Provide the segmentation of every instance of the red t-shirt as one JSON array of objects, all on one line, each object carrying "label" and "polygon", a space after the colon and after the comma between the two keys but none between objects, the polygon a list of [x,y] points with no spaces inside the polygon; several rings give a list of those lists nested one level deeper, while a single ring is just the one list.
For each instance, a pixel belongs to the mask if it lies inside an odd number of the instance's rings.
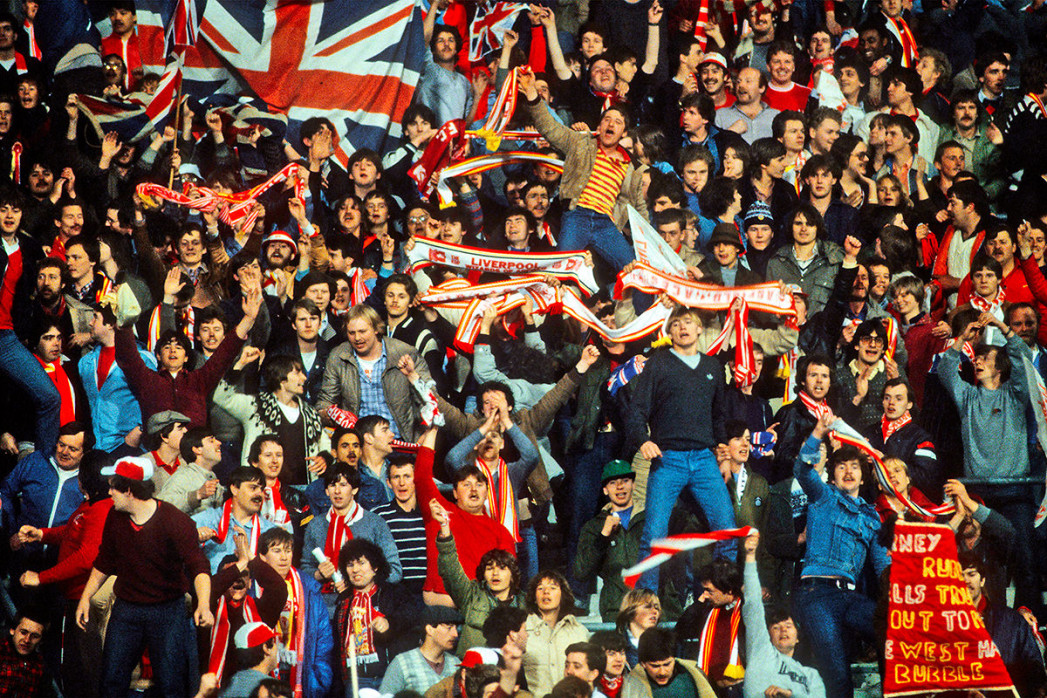
[{"label": "red t-shirt", "polygon": [[812,89],[793,82],[791,88],[786,90],[778,88],[769,83],[762,100],[770,107],[782,111],[790,110],[804,112]]},{"label": "red t-shirt", "polygon": [[14,251],[9,251],[7,265],[0,286],[0,330],[13,330],[13,308],[16,289],[23,272],[22,252],[15,241],[16,247]]}]

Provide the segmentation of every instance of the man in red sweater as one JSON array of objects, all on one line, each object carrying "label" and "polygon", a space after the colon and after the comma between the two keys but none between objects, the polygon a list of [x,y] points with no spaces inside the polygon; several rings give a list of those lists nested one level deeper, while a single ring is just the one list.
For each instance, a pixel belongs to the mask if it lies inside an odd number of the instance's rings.
[{"label": "man in red sweater", "polygon": [[437,570],[436,538],[439,534],[440,524],[433,518],[429,504],[434,498],[448,512],[459,559],[465,572],[471,576],[477,568],[480,558],[488,551],[497,548],[515,554],[515,540],[501,522],[487,515],[484,511],[488,490],[488,480],[475,466],[457,471],[454,489],[457,506],[444,498],[437,489],[433,476],[434,452],[436,429],[429,429],[422,437],[415,467],[415,478],[418,508],[425,523],[427,552],[427,574],[423,592],[423,599],[427,605],[454,606]]},{"label": "man in red sweater", "polygon": [[109,478],[113,507],[106,519],[99,551],[77,606],[76,619],[81,630],[88,628],[91,599],[109,575],[116,575],[114,593],[116,598],[107,628],[102,663],[102,694],[106,696],[126,695],[132,671],[141,657],[143,648],[148,647],[155,679],[163,695],[187,695],[192,693],[185,670],[191,645],[184,598],[191,578],[195,594],[194,622],[201,628],[212,625],[210,567],[200,548],[196,528],[191,519],[174,507],[153,498],[153,464],[145,458],[123,458],[100,472]]},{"label": "man in red sweater", "polygon": [[227,335],[200,369],[191,370],[192,348],[183,334],[173,330],[161,335],[155,346],[160,370],[154,371],[147,367],[138,352],[134,338],[129,328],[121,328],[116,335],[116,358],[141,406],[143,421],[159,412],[172,409],[190,418],[189,427],[208,426],[208,397],[235,361],[253,326],[260,309],[263,298],[260,283],[256,282],[246,293],[242,301],[243,316],[233,332]]}]

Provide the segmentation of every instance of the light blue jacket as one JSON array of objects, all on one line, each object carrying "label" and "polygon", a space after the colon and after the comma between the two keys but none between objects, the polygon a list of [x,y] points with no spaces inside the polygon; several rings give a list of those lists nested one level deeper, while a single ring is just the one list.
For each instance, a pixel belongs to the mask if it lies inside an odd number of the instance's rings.
[{"label": "light blue jacket", "polygon": [[[123,371],[114,359],[103,385],[99,389],[97,381],[97,371],[101,348],[96,345],[90,352],[82,356],[78,364],[78,369],[90,407],[96,448],[110,453],[124,443],[124,436],[137,426],[143,426],[141,410],[137,399],[132,392]],[[153,370],[157,369],[157,360],[153,354],[139,348],[139,353],[147,367]]]}]

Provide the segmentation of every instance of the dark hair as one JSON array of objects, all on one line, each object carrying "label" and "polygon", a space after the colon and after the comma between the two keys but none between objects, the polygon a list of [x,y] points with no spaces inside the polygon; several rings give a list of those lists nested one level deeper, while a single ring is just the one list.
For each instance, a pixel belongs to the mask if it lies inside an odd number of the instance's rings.
[{"label": "dark hair", "polygon": [[80,235],[70,240],[66,246],[67,250],[74,246],[80,246],[92,264],[98,265],[100,260],[100,248],[97,240]]},{"label": "dark hair", "polygon": [[264,473],[256,467],[252,466],[238,466],[232,470],[228,478],[228,484],[229,488],[235,487],[239,488],[248,482],[254,482],[264,488],[266,485],[266,478]]},{"label": "dark hair", "polygon": [[677,224],[682,232],[686,226],[686,221],[683,212],[679,209],[670,208],[659,212],[654,213],[652,223],[657,230],[659,227]]},{"label": "dark hair", "polygon": [[364,435],[373,434],[374,430],[382,424],[390,424],[389,420],[384,417],[377,415],[366,415],[359,418],[353,430],[359,436],[362,447],[364,440]]},{"label": "dark hair", "polygon": [[833,175],[834,178],[839,179],[841,175],[841,169],[835,159],[831,155],[825,154],[813,154],[803,166],[800,175],[802,181],[822,171],[826,171]]},{"label": "dark hair", "polygon": [[423,104],[415,102],[405,109],[401,122],[403,124],[407,124],[412,122],[419,117],[426,121],[435,129],[439,126],[435,112],[430,108]]},{"label": "dark hair", "polygon": [[750,146],[751,163],[750,161],[751,174],[759,177],[761,168],[770,164],[770,162],[776,158],[781,157],[787,154],[785,146],[778,140],[774,138],[758,138]]},{"label": "dark hair", "polygon": [[[430,51],[435,51],[436,42],[439,36],[444,33],[452,35],[456,43],[456,55],[462,46],[462,40],[461,36],[455,27],[444,24],[437,24],[433,30],[429,44]],[[437,123],[433,123],[433,127],[437,127]]]},{"label": "dark hair", "polygon": [[128,493],[137,500],[142,501],[146,501],[153,497],[155,490],[155,483],[151,480],[135,480],[119,475],[114,475],[110,477],[109,483],[110,489],[123,493]]},{"label": "dark hair", "polygon": [[412,302],[418,294],[417,284],[409,275],[402,273],[397,273],[390,276],[385,282],[383,286],[383,292],[392,284],[398,284],[404,287]]},{"label": "dark hair", "polygon": [[944,155],[945,151],[949,149],[959,149],[963,151],[963,145],[958,142],[958,141],[951,139],[941,142],[936,148],[934,156],[934,161],[939,162]]},{"label": "dark hair", "polygon": [[802,386],[806,378],[807,372],[811,366],[823,366],[829,368],[830,384],[830,390],[834,382],[834,363],[831,358],[823,354],[812,354],[801,357],[797,364],[796,374],[798,383]]},{"label": "dark hair", "polygon": [[913,402],[913,396],[912,389],[906,380],[900,376],[893,378],[887,380],[884,385],[884,394],[888,388],[893,388],[899,386],[904,386],[906,390],[906,398],[909,402]]},{"label": "dark hair", "polygon": [[482,396],[486,393],[492,391],[502,392],[505,396],[508,407],[512,410],[515,406],[515,402],[511,388],[503,382],[499,381],[485,381],[476,389],[476,397],[482,400]]},{"label": "dark hair", "polygon": [[698,582],[702,584],[709,582],[720,592],[727,593],[740,598],[742,589],[742,574],[737,564],[727,559],[716,559],[711,563],[704,566],[698,571]]},{"label": "dark hair", "polygon": [[711,125],[715,120],[716,112],[716,108],[712,98],[703,92],[694,92],[683,97],[680,101],[680,111],[690,108],[695,108],[706,122]]},{"label": "dark hair", "polygon": [[227,318],[221,310],[217,306],[210,305],[195,310],[195,328],[194,333],[199,337],[199,329],[201,325],[217,320],[222,324],[224,330],[228,331],[229,325]]},{"label": "dark hair", "polygon": [[920,134],[915,124],[910,117],[900,114],[888,114],[886,121],[887,127],[896,126],[902,131],[904,136],[908,138],[910,146],[915,153],[920,140]]},{"label": "dark hair", "polygon": [[195,366],[195,354],[190,341],[181,330],[173,329],[169,329],[161,333],[155,345],[154,353],[159,360],[161,349],[165,346],[173,342],[181,346],[186,354],[186,368],[191,369]]},{"label": "dark hair", "polygon": [[964,206],[973,204],[975,208],[975,212],[983,217],[987,215],[988,211],[988,202],[985,191],[977,181],[973,179],[958,180],[949,188],[948,197],[954,197],[960,200]]},{"label": "dark hair", "polygon": [[552,688],[547,698],[590,698],[593,692],[593,688],[589,683],[578,677],[571,675],[564,675]]},{"label": "dark hair", "polygon": [[663,196],[669,199],[669,201],[677,206],[684,205],[686,198],[684,187],[680,179],[674,175],[664,173],[654,169],[650,170],[651,180],[648,188],[646,200],[648,204],[648,208],[652,208],[655,201]]},{"label": "dark hair", "polygon": [[280,355],[268,360],[262,370],[263,383],[268,391],[273,392],[279,389],[282,382],[296,369],[303,370],[301,362],[296,358],[284,355]]},{"label": "dark hair", "polygon": [[799,634],[800,626],[795,619],[790,609],[785,606],[776,605],[768,609],[766,617],[766,625],[768,629],[779,623],[791,619]]},{"label": "dark hair", "polygon": [[704,216],[713,219],[718,218],[726,213],[735,200],[735,196],[739,189],[738,181],[722,176],[718,176],[710,179],[706,185],[699,194],[699,205]]},{"label": "dark hair", "polygon": [[270,548],[275,545],[293,545],[294,541],[293,535],[286,530],[278,526],[275,526],[270,529],[261,533],[258,540],[257,553],[261,555],[267,554]]},{"label": "dark hair", "polygon": [[528,586],[525,602],[528,611],[536,615],[540,615],[536,597],[538,585],[544,581],[553,581],[561,588],[561,599],[558,611],[557,622],[568,615],[574,614],[576,610],[575,603],[575,598],[566,577],[557,570],[548,569],[540,572],[532,578]]},{"label": "dark hair", "polygon": [[108,497],[109,482],[101,474],[101,469],[112,464],[113,458],[101,450],[86,450],[80,464],[78,476],[81,489],[87,496],[90,503],[101,501]]},{"label": "dark hair", "polygon": [[745,431],[749,430],[749,426],[744,420],[738,419],[730,419],[725,422],[724,427],[725,435],[728,440],[743,437]]},{"label": "dark hair", "polygon": [[803,215],[809,225],[814,225],[816,229],[816,239],[821,240],[825,239],[826,235],[826,230],[823,217],[813,204],[807,201],[801,201],[788,215],[785,221],[784,228],[791,240],[792,236],[793,224],[798,216]]},{"label": "dark hair", "polygon": [[990,352],[995,352],[994,357],[994,367],[1000,374],[1000,378],[1001,382],[1006,382],[1010,377],[1012,369],[1012,364],[1004,348],[982,343],[975,348],[975,357],[983,357],[988,356]]},{"label": "dark hair", "polygon": [[179,451],[185,464],[195,462],[196,456],[193,451],[194,449],[201,448],[203,440],[212,435],[212,431],[208,428],[203,426],[196,426],[188,429],[181,439]]},{"label": "dark hair", "polygon": [[898,82],[903,85],[905,89],[914,99],[920,96],[923,90],[922,81],[918,73],[915,68],[907,67],[900,65],[894,65],[889,68],[885,76],[887,85],[893,82]]},{"label": "dark hair", "polygon": [[870,76],[869,69],[862,60],[859,59],[856,54],[848,54],[836,60],[834,68],[835,75],[839,76],[841,71],[845,68],[851,68],[857,72],[859,81],[862,86],[859,95],[859,101],[863,101],[867,92],[870,80]]},{"label": "dark hair", "polygon": [[390,573],[390,566],[380,547],[372,541],[364,538],[354,537],[344,543],[339,553],[338,564],[343,576],[348,579],[348,567],[351,562],[364,557],[370,563],[376,574],[376,580],[385,581]]},{"label": "dark hair", "polygon": [[1020,71],[1020,80],[1021,92],[1026,94],[1031,92],[1038,94],[1043,91],[1047,82],[1047,58],[1040,56],[1029,56],[1022,63]]},{"label": "dark hair", "polygon": [[487,475],[475,465],[466,465],[455,472],[452,477],[452,484],[456,486],[470,477],[474,477],[479,481],[490,485]]},{"label": "dark hair", "polygon": [[338,461],[328,467],[324,472],[321,477],[325,489],[335,484],[340,480],[344,478],[351,489],[359,489],[361,482],[361,477],[358,469],[353,467],[346,463]]},{"label": "dark hair", "polygon": [[830,481],[832,478],[832,473],[837,465],[847,462],[853,461],[857,461],[861,464],[864,477],[865,465],[865,455],[856,447],[849,444],[844,444],[830,454],[827,465],[827,469],[830,474]]},{"label": "dark hair", "polygon": [[260,645],[249,648],[235,648],[238,665],[239,669],[248,669],[259,665],[264,661],[267,650],[271,651],[277,639],[273,637]]},{"label": "dark hair", "polygon": [[602,648],[603,651],[625,652],[627,647],[626,640],[622,634],[611,630],[600,630],[593,633],[588,642],[594,644]]},{"label": "dark hair", "polygon": [[259,435],[252,443],[249,450],[248,459],[248,463],[254,464],[259,460],[264,443],[271,442],[282,446],[279,435],[270,432]]},{"label": "dark hair", "polygon": [[974,273],[978,271],[987,270],[993,272],[999,281],[1003,281],[1003,274],[1002,265],[996,259],[984,252],[979,252],[972,261],[969,274],[973,278]]},{"label": "dark hair", "polygon": [[486,647],[500,648],[505,644],[510,633],[518,631],[526,621],[528,614],[526,610],[508,605],[499,605],[492,609],[483,623],[482,632]]},{"label": "dark hair", "polygon": [[565,656],[573,653],[585,653],[587,666],[591,670],[597,670],[601,675],[606,668],[606,659],[605,648],[595,643],[590,637],[590,641],[573,643],[566,648],[565,652]]},{"label": "dark hair", "polygon": [[654,627],[646,629],[639,638],[638,649],[638,661],[642,663],[663,661],[674,656],[675,640],[672,631],[659,627]]},{"label": "dark hair", "polygon": [[637,125],[634,130],[634,141],[643,145],[644,154],[652,163],[665,160],[669,147],[668,139],[665,133],[660,127],[649,124],[643,123]]},{"label": "dark hair", "polygon": [[474,578],[482,584],[484,580],[484,573],[487,567],[493,564],[506,568],[510,571],[511,579],[509,589],[510,598],[514,597],[519,591],[522,582],[516,556],[505,550],[498,548],[492,548],[482,555],[477,565]]},{"label": "dark hair", "polygon": [[786,128],[786,123],[790,121],[800,121],[805,139],[807,136],[807,130],[808,124],[807,119],[801,112],[792,110],[786,110],[780,112],[773,117],[772,122],[772,137],[779,140],[784,135]]}]

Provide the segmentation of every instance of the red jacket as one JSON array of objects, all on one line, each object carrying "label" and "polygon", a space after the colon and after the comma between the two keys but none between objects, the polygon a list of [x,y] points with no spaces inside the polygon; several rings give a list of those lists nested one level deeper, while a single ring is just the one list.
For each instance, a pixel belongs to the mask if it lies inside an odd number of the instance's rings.
[{"label": "red jacket", "polygon": [[85,501],[70,517],[66,524],[59,527],[42,529],[44,545],[59,544],[58,561],[56,565],[38,573],[41,586],[58,583],[67,600],[79,600],[98,552],[106,519],[113,505],[111,497],[92,504]]},{"label": "red jacket", "polygon": [[208,425],[208,397],[214,390],[220,380],[234,363],[244,343],[235,331],[228,332],[222,342],[203,366],[196,370],[182,369],[174,377],[162,369],[155,371],[146,366],[138,352],[136,342],[129,329],[122,329],[116,332],[116,359],[140,404],[143,421],[152,415],[165,410],[175,410],[190,418],[190,427]]},{"label": "red jacket", "polygon": [[434,497],[449,513],[451,531],[455,541],[458,557],[467,576],[472,580],[481,557],[491,549],[503,549],[515,555],[515,543],[510,533],[500,522],[484,514],[469,514],[444,498],[437,489],[433,477],[434,452],[426,447],[418,451],[415,468],[417,504],[426,526],[427,564],[427,574],[424,590],[443,594],[447,593],[437,569],[438,552],[436,548],[436,539],[439,534],[439,525],[432,516],[429,503]]}]

